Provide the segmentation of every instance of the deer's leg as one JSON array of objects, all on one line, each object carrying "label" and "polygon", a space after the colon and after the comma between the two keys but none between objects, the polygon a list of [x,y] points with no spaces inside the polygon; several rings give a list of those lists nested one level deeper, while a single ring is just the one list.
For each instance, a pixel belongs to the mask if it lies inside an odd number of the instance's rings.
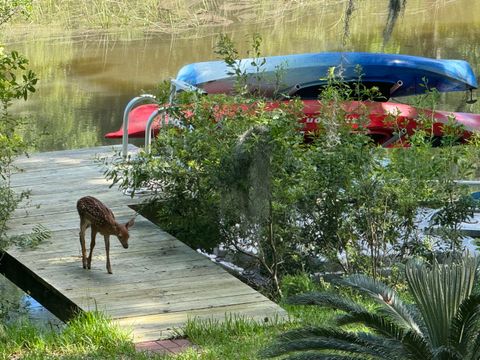
[{"label": "deer's leg", "polygon": [[80,230],[79,235],[81,247],[82,255],[82,264],[84,269],[86,269],[87,264],[86,249],[85,240],[85,236],[86,228],[87,230],[89,224],[88,223],[85,219],[81,217],[80,220]]},{"label": "deer's leg", "polygon": [[112,274],[111,266],[110,262],[109,253],[110,242],[109,241],[109,235],[105,235],[104,237],[105,241],[106,259],[107,262],[106,263],[107,272],[110,274]]},{"label": "deer's leg", "polygon": [[91,228],[91,238],[89,255],[87,261],[87,268],[90,269],[91,269],[91,263],[93,250],[95,246],[95,242],[97,231],[95,227],[93,225]]}]

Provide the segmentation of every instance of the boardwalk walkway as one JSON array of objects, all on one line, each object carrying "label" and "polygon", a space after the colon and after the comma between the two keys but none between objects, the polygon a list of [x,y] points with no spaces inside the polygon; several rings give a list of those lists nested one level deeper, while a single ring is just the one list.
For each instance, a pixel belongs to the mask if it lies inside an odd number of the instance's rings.
[{"label": "boardwalk walkway", "polygon": [[77,311],[98,309],[107,313],[121,325],[133,330],[134,341],[155,340],[171,336],[174,329],[180,329],[190,316],[223,320],[226,314],[236,314],[262,321],[286,314],[281,308],[225,271],[220,267],[139,215],[132,230],[129,249],[123,249],[115,237],[111,239],[111,256],[113,276],[106,273],[103,237],[98,236],[91,271],[82,269],[80,244],[78,239],[79,219],[76,209],[76,199],[86,195],[92,195],[105,202],[113,211],[118,219],[127,221],[135,213],[127,205],[136,202],[108,184],[102,174],[102,169],[92,161],[96,154],[104,155],[112,151],[110,146],[86,149],[43,153],[18,160],[18,165],[26,171],[13,175],[12,184],[17,191],[31,190],[31,195],[26,207],[17,210],[9,224],[9,235],[28,234],[37,223],[51,230],[51,237],[33,250],[8,249],[0,262],[0,271],[30,294],[62,320],[70,318]]}]

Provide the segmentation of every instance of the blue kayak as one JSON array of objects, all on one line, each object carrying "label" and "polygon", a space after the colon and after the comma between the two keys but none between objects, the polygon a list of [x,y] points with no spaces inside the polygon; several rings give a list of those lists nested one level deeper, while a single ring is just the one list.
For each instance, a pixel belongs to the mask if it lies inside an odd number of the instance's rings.
[{"label": "blue kayak", "polygon": [[[319,92],[328,82],[327,75],[332,67],[336,77],[345,83],[355,83],[359,81],[367,87],[377,86],[385,100],[391,97],[423,94],[428,89],[434,88],[441,92],[447,92],[471,90],[478,87],[476,78],[468,62],[461,60],[434,59],[415,56],[378,53],[344,52],[325,53],[313,53],[266,57],[262,66],[256,66],[253,59],[245,59],[237,60],[237,66],[245,75],[249,90],[257,92],[268,97],[274,97],[280,94],[298,96],[304,99],[317,98]],[[178,73],[176,80],[201,89],[207,93],[233,93],[236,77],[232,74],[232,70],[224,61],[210,61],[190,64],[182,67]],[[262,63],[264,58],[259,58],[256,63]]]}]

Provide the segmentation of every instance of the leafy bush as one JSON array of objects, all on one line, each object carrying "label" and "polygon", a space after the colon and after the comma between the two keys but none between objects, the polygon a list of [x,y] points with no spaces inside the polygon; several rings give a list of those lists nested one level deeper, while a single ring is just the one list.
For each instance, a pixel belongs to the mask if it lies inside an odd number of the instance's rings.
[{"label": "leafy bush", "polygon": [[[29,93],[34,92],[37,79],[35,74],[27,68],[28,60],[16,51],[6,52],[3,46],[0,45],[0,250],[5,247],[8,242],[5,237],[6,223],[19,202],[26,194],[14,194],[10,187],[10,175],[14,168],[14,160],[16,156],[25,152],[26,147],[21,137],[17,132],[20,121],[20,119],[10,114],[9,109],[13,101],[19,99],[27,99]],[[9,19],[18,12],[24,12],[30,1],[17,0],[19,1],[3,2],[0,8],[0,25]]]}]

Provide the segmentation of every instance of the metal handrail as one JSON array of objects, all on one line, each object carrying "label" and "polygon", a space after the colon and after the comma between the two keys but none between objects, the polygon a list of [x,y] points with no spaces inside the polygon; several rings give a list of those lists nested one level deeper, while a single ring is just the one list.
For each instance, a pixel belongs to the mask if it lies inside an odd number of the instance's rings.
[{"label": "metal handrail", "polygon": [[123,158],[126,158],[128,154],[128,120],[129,114],[133,108],[137,105],[142,102],[149,101],[153,103],[156,99],[155,95],[147,94],[143,94],[139,96],[132,99],[127,105],[124,111],[123,122],[122,129],[123,127],[122,144],[122,154]]},{"label": "metal handrail", "polygon": [[478,180],[454,180],[454,183],[461,185],[472,186],[478,186],[480,185],[480,181]]},{"label": "metal handrail", "polygon": [[161,115],[162,116],[162,120],[161,127],[165,127],[165,120],[166,108],[164,107],[160,107],[160,108],[152,112],[148,118],[145,130],[145,145],[144,150],[147,154],[150,153],[151,141],[152,133],[151,128],[153,124],[153,122],[157,116]]},{"label": "metal handrail", "polygon": [[[156,99],[155,95],[147,94],[143,94],[132,99],[127,105],[124,112],[123,122],[122,151],[123,158],[126,158],[128,154],[128,116],[132,109],[141,102],[150,101],[154,103]],[[164,106],[152,112],[148,118],[145,130],[145,147],[144,151],[148,154],[150,151],[151,140],[152,136],[151,132],[151,128],[156,117],[160,115],[162,116],[162,122],[161,127],[165,126],[165,118],[167,107]],[[173,103],[175,94],[179,91],[194,91],[200,94],[205,94],[205,91],[183,81],[175,79],[171,79],[171,86],[169,104]]]}]

